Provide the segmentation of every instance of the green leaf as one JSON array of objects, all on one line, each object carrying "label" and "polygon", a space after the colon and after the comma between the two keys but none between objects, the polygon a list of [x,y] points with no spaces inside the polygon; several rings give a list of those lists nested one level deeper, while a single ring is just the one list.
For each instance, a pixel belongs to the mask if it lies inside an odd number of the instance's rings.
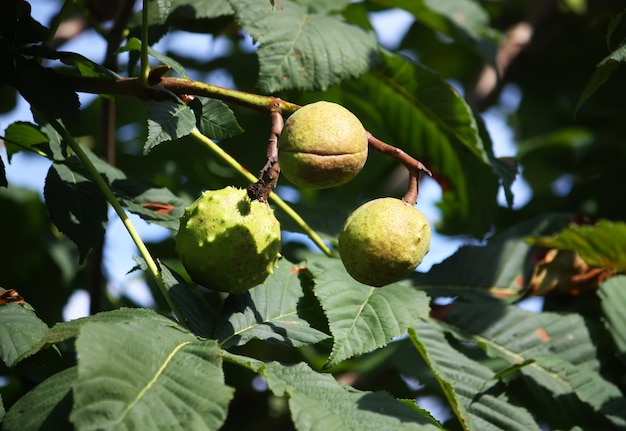
[{"label": "green leaf", "polygon": [[626,276],[622,275],[618,275],[610,278],[599,286],[598,295],[602,301],[601,304],[605,322],[614,341],[622,361],[626,364],[626,310],[623,305],[626,304]]},{"label": "green leaf", "polygon": [[607,81],[612,74],[616,71],[620,64],[626,61],[626,40],[621,45],[599,63],[597,64],[596,69],[583,91],[576,107],[576,113],[580,108],[598,89],[602,85]]},{"label": "green leaf", "polygon": [[307,7],[310,12],[316,12],[325,13],[329,12],[340,11],[344,9],[347,5],[351,3],[351,0],[294,0],[294,2],[300,5]]},{"label": "green leaf", "polygon": [[462,334],[470,336],[484,348],[489,355],[505,359],[510,363],[518,363],[541,356],[556,356],[575,365],[598,371],[600,363],[598,343],[600,342],[598,334],[599,328],[576,314],[561,315],[547,312],[537,313],[526,311],[514,306],[507,305],[500,302],[487,300],[480,302],[469,302],[457,301],[447,307],[445,322]]},{"label": "green leaf", "polygon": [[224,103],[218,100],[202,97],[196,97],[190,105],[196,116],[196,124],[200,132],[204,135],[217,140],[235,136],[242,133],[244,131],[238,123],[231,109]]},{"label": "green leaf", "polygon": [[338,17],[319,13],[309,13],[307,8],[286,0],[281,2],[280,7],[273,7],[266,2],[254,0],[231,0],[238,24],[259,43],[258,54],[260,66],[258,86],[265,92],[273,93],[279,90],[296,88],[304,90],[325,89],[346,79],[358,76],[368,70],[378,56],[378,48],[374,33],[347,23]]},{"label": "green leaf", "polygon": [[65,322],[61,322],[57,323],[51,328],[27,351],[21,356],[24,358],[34,354],[45,348],[67,341],[78,336],[82,327],[87,323],[91,322],[116,323],[126,323],[132,321],[145,321],[150,324],[157,325],[175,324],[172,320],[158,314],[154,310],[138,308],[120,308],[110,311],[102,312],[89,316]]},{"label": "green leaf", "polygon": [[574,225],[565,229],[551,237],[540,237],[528,238],[529,242],[534,245],[549,248],[572,250],[576,252],[590,265],[605,268],[610,268],[621,272],[626,271],[626,222],[614,222],[606,220],[601,220],[594,225]]},{"label": "green leaf", "polygon": [[88,178],[81,174],[77,168],[80,163],[76,157],[72,156],[66,163],[56,162],[51,165],[46,178],[44,189],[44,194],[47,208],[51,219],[58,229],[77,245],[79,252],[79,262],[83,262],[91,249],[97,245],[103,239],[107,219],[107,202],[104,196],[97,186]]},{"label": "green leaf", "polygon": [[313,276],[315,285],[314,292],[325,312],[334,341],[333,347],[327,365],[334,365],[345,359],[382,347],[395,337],[400,336],[421,317],[427,316],[429,312],[429,299],[424,293],[402,284],[392,284],[379,289],[356,282],[347,272],[340,260],[321,256],[311,258],[306,262],[306,266]]},{"label": "green leaf", "polygon": [[48,145],[49,140],[47,136],[40,131],[38,127],[31,123],[25,122],[14,122],[7,127],[5,131],[4,142],[6,147],[8,160],[11,162],[12,155],[22,150],[32,150],[38,152],[42,152],[47,155],[51,155]]},{"label": "green leaf", "polygon": [[439,430],[443,428],[434,424],[429,416],[418,409],[413,408],[383,392],[372,392],[360,391],[337,382],[335,378],[329,374],[315,372],[307,364],[284,365],[276,362],[264,363],[248,358],[227,354],[227,358],[242,365],[252,369],[264,377],[271,391],[277,396],[289,398],[289,405],[293,422],[297,431],[350,430],[400,430]]},{"label": "green leaf", "polygon": [[208,338],[213,338],[215,330],[218,312],[204,297],[197,286],[189,286],[182,277],[162,262],[159,261],[163,281],[171,298],[180,309],[184,316],[191,331],[198,336]]},{"label": "green leaf", "polygon": [[426,26],[451,38],[456,42],[479,54],[494,67],[496,63],[497,45],[501,36],[489,26],[489,16],[477,1],[465,0],[374,0],[375,4],[384,6],[401,8],[413,14],[416,20]]},{"label": "green leaf", "polygon": [[364,75],[358,80],[345,82],[342,86],[342,103],[351,109],[374,135],[394,146],[398,146],[411,155],[425,162],[443,189],[442,201],[439,205],[443,211],[443,220],[437,229],[445,233],[453,234],[469,232],[480,236],[490,228],[497,208],[498,179],[489,160],[489,153],[480,137],[477,123],[470,108],[456,90],[440,76],[426,68],[397,55],[385,55],[383,64],[372,72]]},{"label": "green leaf", "polygon": [[[534,313],[490,301],[478,303],[466,303],[457,301],[448,307],[445,321],[449,328],[455,330],[465,340],[476,342],[489,356],[504,359],[510,364],[520,364],[526,361],[534,361],[519,370],[536,399],[540,400],[541,408],[561,418],[558,427],[584,423],[594,424],[594,411],[600,418],[608,414],[613,415],[623,401],[611,399],[618,389],[598,374],[601,363],[611,360],[608,349],[603,344],[600,328],[594,327],[593,323],[576,314],[561,315],[554,313]],[[573,411],[568,416],[566,411]]]},{"label": "green leaf", "polygon": [[72,405],[72,386],[77,376],[77,367],[72,367],[53,375],[38,385],[17,401],[8,411],[3,422],[3,431],[37,431],[47,429],[70,429],[71,425],[68,419]]},{"label": "green leaf", "polygon": [[[185,203],[168,189],[163,187],[158,187],[152,184],[127,177],[123,171],[110,165],[85,147],[82,148],[97,170],[103,177],[122,206],[141,217],[145,221],[157,224],[170,229],[177,230],[179,226],[179,220],[184,211]],[[74,168],[83,175],[87,175],[86,170],[81,165]]]},{"label": "green leaf", "polygon": [[[598,373],[581,367],[577,367],[568,362],[553,356],[536,358],[537,364],[548,372],[555,373],[568,384],[567,388],[574,392],[579,400],[591,406],[599,418],[606,419],[619,429],[626,429],[626,418],[624,414],[626,410],[626,400],[617,386],[601,377]],[[545,381],[543,375],[535,375],[535,380],[542,385]],[[523,370],[523,372],[530,375],[534,374],[534,369]],[[589,421],[604,428],[601,422],[597,422]]]},{"label": "green leaf", "polygon": [[48,329],[47,325],[37,317],[34,312],[16,303],[9,303],[4,305],[0,305],[0,355],[5,365],[11,367],[19,361],[20,357],[42,338]]},{"label": "green leaf", "polygon": [[210,430],[219,429],[226,417],[228,404],[232,396],[232,390],[224,384],[220,353],[217,343],[211,340],[202,341],[171,324],[165,325],[142,321],[131,321],[122,323],[89,322],[82,327],[76,345],[78,357],[78,377],[74,386],[74,408],[70,419],[77,429],[138,429],[163,430],[179,429]]},{"label": "green leaf", "polygon": [[65,64],[77,67],[81,75],[87,77],[96,77],[114,79],[119,79],[121,76],[99,64],[94,62],[87,58],[79,54],[72,52],[56,52],[56,58],[60,59]]},{"label": "green leaf", "polygon": [[315,344],[328,338],[329,335],[311,326],[307,318],[311,314],[319,311],[319,305],[314,297],[308,289],[300,280],[300,268],[282,258],[272,275],[261,285],[255,287],[242,295],[231,295],[227,298],[221,313],[217,334],[223,348],[244,345],[253,338],[281,343],[297,347]]},{"label": "green leaf", "polygon": [[532,256],[535,249],[523,239],[529,235],[549,234],[562,228],[570,219],[570,215],[554,214],[544,215],[513,226],[489,239],[485,246],[467,245],[460,248],[452,255],[440,263],[435,265],[426,273],[415,272],[410,278],[415,286],[425,290],[431,296],[456,296],[465,297],[473,295],[477,292],[487,292],[496,297],[510,301],[518,300],[524,295],[533,271]]},{"label": "green leaf", "polygon": [[[185,205],[183,201],[172,193],[170,190],[164,187],[158,187],[138,180],[127,178],[119,178],[110,182],[111,189],[122,205],[131,212],[138,215],[147,222],[154,223],[172,230],[177,230],[179,226],[179,220],[183,213]],[[105,175],[114,170],[125,176],[122,172],[101,161],[97,166],[98,170]]]},{"label": "green leaf", "polygon": [[468,357],[451,347],[445,337],[443,329],[432,321],[420,320],[414,328],[409,329],[409,338],[433,372],[463,429],[468,430],[540,430],[538,426],[528,411],[516,405],[509,400],[502,386],[495,384],[493,371]]},{"label": "green leaf", "polygon": [[173,0],[157,0],[156,4],[157,3],[159,15],[161,19],[161,21],[165,21],[167,17],[169,14],[172,3]]},{"label": "green leaf", "polygon": [[61,79],[53,69],[43,67],[33,60],[19,56],[15,58],[16,64],[16,78],[15,87],[34,109],[41,112],[50,119],[60,119],[72,123],[78,123],[80,103],[77,95],[69,84],[67,80]]},{"label": "green leaf", "polygon": [[195,126],[195,116],[192,110],[186,105],[165,100],[165,101],[156,102],[152,101],[148,102],[148,136],[144,148],[144,154],[148,153],[156,146],[164,142],[173,140],[187,135],[192,131]]},{"label": "green leaf", "polygon": [[[170,67],[184,78],[188,78],[185,68],[177,61],[167,56],[162,54],[150,47],[148,47],[148,54],[162,63]],[[117,52],[137,51],[140,52],[141,50],[141,41],[135,37],[131,37],[124,46],[120,47]]]}]

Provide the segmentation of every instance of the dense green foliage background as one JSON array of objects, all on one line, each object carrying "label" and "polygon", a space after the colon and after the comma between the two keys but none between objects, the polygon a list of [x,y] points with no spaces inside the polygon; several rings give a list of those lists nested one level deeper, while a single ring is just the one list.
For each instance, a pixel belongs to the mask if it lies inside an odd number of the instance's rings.
[{"label": "dense green foliage background", "polygon": [[[21,96],[31,105],[33,115],[5,127],[3,134],[7,157],[0,160],[0,289],[0,416],[3,430],[88,429],[332,429],[597,430],[626,429],[626,276],[626,204],[620,193],[626,188],[625,95],[626,22],[623,2],[614,1],[332,0],[145,0],[145,15],[130,1],[58,1],[58,14],[49,24],[35,21],[25,0],[7,0],[0,7],[0,111],[11,112]],[[132,298],[107,294],[102,249],[112,203],[174,233],[183,210],[202,190],[250,184],[218,147],[255,174],[264,166],[270,124],[263,95],[301,105],[318,100],[334,100],[353,111],[373,135],[424,162],[442,189],[438,232],[470,243],[427,272],[417,272],[405,280],[376,290],[350,279],[339,260],[287,234],[280,263],[271,278],[243,295],[226,295],[192,284],[175,254],[173,236],[154,243],[126,266],[145,277],[155,302],[154,310],[140,307]],[[348,185],[321,191],[300,189],[291,207],[332,247],[348,214],[364,201],[383,196],[403,196],[408,171],[393,158],[372,151],[364,170]],[[515,157],[497,158],[482,116],[488,109],[500,109],[507,90],[520,93],[520,104],[508,118],[518,151]],[[12,186],[7,180],[11,157],[20,151],[51,160],[42,199],[37,192]],[[211,34],[228,49],[204,61],[177,51],[141,50],[181,32]],[[197,99],[185,104],[155,70],[145,82],[148,53],[153,66],[169,65],[169,75],[205,83],[216,71],[232,79],[232,89],[192,86]],[[382,46],[372,28],[371,14],[399,8],[415,19],[397,46]],[[105,40],[106,50],[88,58],[64,50],[70,23]],[[63,322],[62,309],[79,288],[91,293],[91,317]],[[518,175],[527,182],[532,193],[528,202],[515,207],[510,185]],[[284,232],[302,232],[302,225],[276,206]],[[520,300],[544,296],[542,312],[534,313],[515,306]],[[100,95],[81,107],[77,92]],[[508,205],[498,204],[498,191],[503,191]],[[283,191],[292,186],[281,177]],[[253,38],[253,48],[241,40]]]}]

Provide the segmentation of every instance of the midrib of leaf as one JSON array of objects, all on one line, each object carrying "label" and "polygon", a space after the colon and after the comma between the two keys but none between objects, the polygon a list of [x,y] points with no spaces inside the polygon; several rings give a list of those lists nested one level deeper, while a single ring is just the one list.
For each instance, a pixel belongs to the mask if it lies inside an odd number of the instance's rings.
[{"label": "midrib of leaf", "polygon": [[409,328],[409,333],[412,334],[409,338],[411,342],[430,369],[433,375],[442,389],[443,394],[448,401],[448,405],[450,406],[458,420],[458,422],[465,431],[472,431],[468,423],[467,424],[469,417],[466,411],[462,411],[461,405],[457,399],[456,393],[452,384],[448,381],[444,379],[439,370],[434,364],[428,351],[425,345],[422,343],[417,335],[417,331],[413,328]]},{"label": "midrib of leaf", "polygon": [[191,344],[191,341],[187,341],[178,345],[172,350],[163,363],[156,372],[152,379],[141,389],[133,401],[130,402],[126,408],[122,413],[116,423],[116,425],[121,423],[126,416],[145,394],[150,388],[152,388],[158,379],[163,373],[165,369],[172,360],[175,355],[180,349],[189,344]]},{"label": "midrib of leaf", "polygon": [[[375,73],[379,80],[385,83],[397,93],[401,95],[414,106],[418,107],[420,111],[424,112],[426,118],[428,118],[436,127],[436,129],[441,130],[447,135],[452,136],[482,159],[484,159],[484,156],[478,148],[459,134],[456,129],[449,126],[443,121],[440,120],[441,117],[433,111],[426,105],[420,102],[420,100],[397,83],[393,77],[376,71]],[[399,75],[402,70],[409,67],[409,63],[405,63],[398,71],[395,75]]]},{"label": "midrib of leaf", "polygon": [[220,347],[226,343],[231,339],[236,336],[245,332],[251,330],[256,327],[279,319],[293,315],[297,313],[297,311],[293,311],[285,314],[280,314],[264,320],[261,322],[257,322],[252,325],[244,327],[237,331],[234,331],[233,334],[226,338],[220,342]]},{"label": "midrib of leaf", "polygon": [[[502,353],[501,357],[508,358],[515,364],[520,364],[533,358],[528,358],[516,353],[502,345],[496,343],[492,340],[479,335],[473,334],[471,337],[478,343],[482,343]],[[528,363],[527,367],[533,368],[544,374],[546,374],[558,382],[567,386],[572,386],[569,382],[564,379],[557,373],[552,372],[536,363],[537,362]],[[441,323],[445,326],[452,326],[447,324]],[[456,328],[454,329],[460,330],[460,328]]]},{"label": "midrib of leaf", "polygon": [[[348,337],[353,331],[359,318],[362,314],[363,310],[365,306],[369,301],[376,288],[372,287],[371,287],[368,294],[366,298],[361,304],[357,313],[356,313],[351,325],[347,333],[343,336],[344,342],[349,339],[348,338]],[[343,348],[343,342],[340,347],[341,348]],[[333,350],[335,350],[334,347]]]}]

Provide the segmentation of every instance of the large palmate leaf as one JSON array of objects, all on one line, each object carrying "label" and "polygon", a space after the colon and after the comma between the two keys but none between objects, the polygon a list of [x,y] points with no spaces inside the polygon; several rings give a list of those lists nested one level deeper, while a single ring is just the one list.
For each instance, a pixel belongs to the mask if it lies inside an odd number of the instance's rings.
[{"label": "large palmate leaf", "polygon": [[493,237],[484,246],[469,245],[461,247],[451,256],[439,264],[434,265],[427,273],[415,273],[410,277],[414,285],[425,290],[431,296],[467,296],[487,292],[496,297],[513,301],[524,295],[533,269],[532,255],[534,248],[523,239],[529,235],[549,234],[559,230],[569,221],[569,216],[564,214],[546,215],[515,225]]},{"label": "large palmate leaf", "polygon": [[23,353],[21,357],[26,357],[34,354],[47,347],[69,340],[78,336],[82,327],[87,323],[92,322],[101,322],[108,323],[138,321],[144,321],[157,325],[165,325],[174,323],[172,320],[158,314],[152,310],[139,308],[135,309],[127,308],[121,308],[110,311],[102,312],[90,316],[64,322],[57,323],[40,337],[37,342],[32,345],[32,347]]},{"label": "large palmate leaf", "polygon": [[156,324],[142,320],[133,320],[122,323],[89,322],[82,327],[76,345],[78,356],[78,376],[74,388],[74,408],[70,417],[77,429],[138,429],[167,430],[176,429],[215,430],[221,426],[226,416],[228,403],[232,397],[232,390],[224,384],[220,353],[217,343],[211,340],[203,341],[173,325]]},{"label": "large palmate leaf", "polygon": [[619,271],[626,271],[626,222],[613,222],[606,220],[602,220],[594,225],[575,225],[567,228],[552,237],[529,238],[532,244],[548,248],[566,249],[576,251],[589,264],[595,266],[615,269]]},{"label": "large palmate leaf", "polygon": [[399,56],[385,54],[384,62],[380,67],[357,80],[344,83],[341,94],[343,104],[351,108],[371,132],[424,162],[442,186],[443,194],[440,206],[443,211],[443,222],[438,228],[447,233],[470,232],[477,235],[483,235],[492,223],[497,205],[498,179],[490,163],[489,151],[480,137],[478,125],[469,107],[455,89],[434,72]]},{"label": "large palmate leaf", "polygon": [[[564,316],[552,313],[537,314],[490,301],[471,304],[456,302],[449,307],[445,320],[452,328],[476,342],[491,356],[501,358],[512,364],[529,363],[519,370],[530,389],[543,404],[543,408],[560,417],[559,426],[571,426],[582,421],[593,423],[593,414],[607,418],[616,425],[620,424],[619,411],[626,408],[626,403],[619,395],[619,389],[602,377],[598,372],[601,363],[613,359],[602,355],[602,344],[606,345],[599,328],[575,313]],[[575,412],[568,416],[563,414],[569,410]]]},{"label": "large palmate leaf", "polygon": [[9,303],[4,305],[0,305],[0,357],[6,366],[11,367],[18,361],[23,354],[32,348],[44,335],[48,329],[47,325],[37,317],[33,311],[22,306],[17,303]]},{"label": "large palmate leaf", "polygon": [[356,282],[347,272],[339,259],[320,257],[311,257],[305,264],[313,276],[315,284],[314,291],[323,308],[329,323],[329,327],[334,339],[333,349],[328,360],[328,365],[334,365],[343,360],[383,346],[395,337],[401,336],[417,319],[429,315],[429,299],[424,293],[402,284],[392,284],[379,289]]},{"label": "large palmate leaf", "polygon": [[274,92],[278,90],[296,88],[305,90],[324,89],[345,79],[357,76],[368,70],[377,56],[377,43],[374,33],[347,23],[336,16],[312,12],[305,7],[288,0],[277,0],[274,7],[268,2],[252,0],[231,0],[231,4],[235,11],[237,20],[241,27],[260,44],[258,51],[260,67],[258,84],[264,92]]},{"label": "large palmate leaf", "polygon": [[332,375],[315,372],[306,364],[285,365],[275,362],[265,363],[247,358],[227,354],[227,358],[235,362],[252,369],[264,377],[270,390],[277,396],[288,397],[292,420],[297,431],[358,430],[370,430],[374,431],[385,430],[438,430],[444,429],[427,414],[413,405],[397,400],[385,393],[360,391],[339,383]]},{"label": "large palmate leaf", "polygon": [[283,259],[279,263],[273,274],[262,284],[241,295],[229,295],[223,307],[217,332],[217,338],[221,340],[222,347],[245,344],[252,338],[277,342],[293,346],[303,346],[317,343],[330,337],[329,335],[313,327],[306,318],[319,312],[319,304],[307,287],[300,284],[300,268]]},{"label": "large palmate leaf", "polygon": [[621,275],[610,278],[599,286],[598,294],[602,301],[601,303],[605,321],[616,345],[621,359],[626,363],[626,309],[623,304],[626,304],[626,276]]},{"label": "large palmate leaf", "polygon": [[458,420],[464,429],[480,431],[485,430],[540,430],[538,426],[528,411],[521,407],[516,405],[509,400],[503,386],[496,384],[493,371],[464,355],[450,346],[444,335],[444,331],[441,326],[431,321],[420,319],[414,328],[409,329],[409,338],[433,372]]},{"label": "large palmate leaf", "polygon": [[68,419],[72,404],[71,389],[77,375],[76,367],[71,367],[50,377],[38,385],[15,403],[9,410],[3,422],[3,431],[37,431],[45,429],[70,429],[71,425]]}]

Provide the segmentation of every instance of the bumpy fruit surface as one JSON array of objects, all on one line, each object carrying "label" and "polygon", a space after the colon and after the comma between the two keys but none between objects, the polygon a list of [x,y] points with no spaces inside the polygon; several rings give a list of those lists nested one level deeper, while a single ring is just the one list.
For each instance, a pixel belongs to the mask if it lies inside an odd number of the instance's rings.
[{"label": "bumpy fruit surface", "polygon": [[418,209],[395,198],[381,198],[366,203],[354,211],[345,223],[338,240],[338,247],[342,261],[348,273],[359,282],[378,287],[398,281],[409,275],[421,262],[430,247],[431,229],[427,219]]},{"label": "bumpy fruit surface", "polygon": [[368,147],[366,131],[357,117],[341,105],[325,101],[321,101],[304,106],[291,115],[286,121],[279,140],[278,158],[282,174],[297,186],[320,189],[342,185],[355,177],[365,164],[367,157]]},{"label": "bumpy fruit surface", "polygon": [[280,256],[281,240],[280,225],[269,205],[249,198],[246,190],[229,187],[219,190],[206,191],[195,202],[185,209],[176,238],[176,250],[185,268],[193,280],[197,283],[216,290],[232,293],[242,293],[264,281],[272,272]]}]

